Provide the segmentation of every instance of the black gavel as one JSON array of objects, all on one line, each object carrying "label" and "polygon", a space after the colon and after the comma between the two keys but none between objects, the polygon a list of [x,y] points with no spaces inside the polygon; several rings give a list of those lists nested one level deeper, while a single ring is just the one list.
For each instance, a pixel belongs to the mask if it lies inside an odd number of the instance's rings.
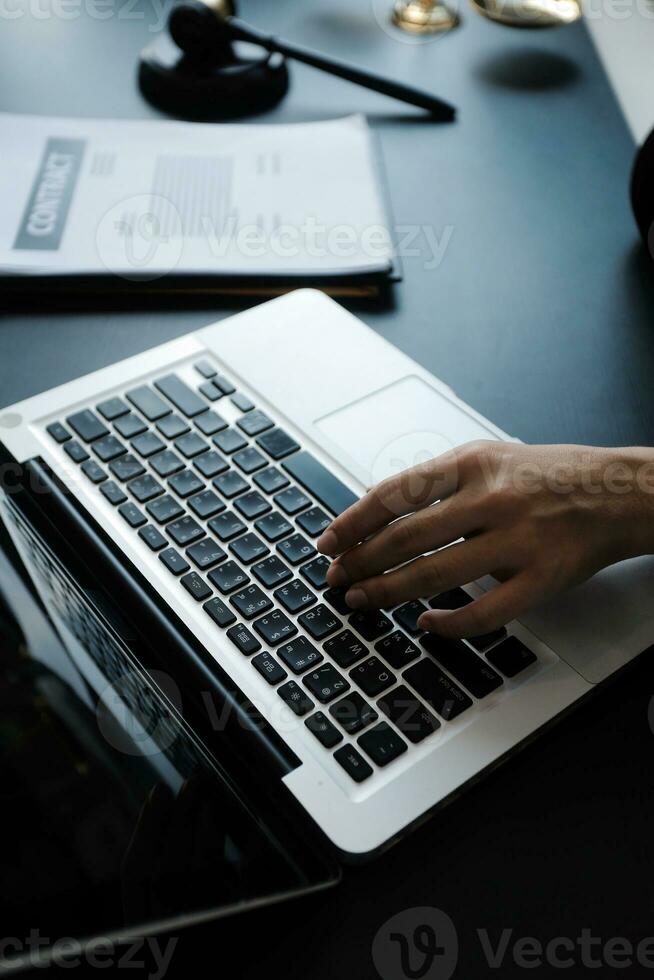
[{"label": "black gavel", "polygon": [[277,53],[367,88],[426,110],[436,119],[446,121],[455,119],[455,108],[430,94],[407,85],[386,79],[345,63],[261,32],[236,17],[233,4],[228,0],[188,0],[179,4],[172,10],[168,24],[170,35],[177,46],[186,56],[187,61],[200,67],[215,65],[227,66],[233,58],[232,41],[244,41],[258,45],[270,53]]}]

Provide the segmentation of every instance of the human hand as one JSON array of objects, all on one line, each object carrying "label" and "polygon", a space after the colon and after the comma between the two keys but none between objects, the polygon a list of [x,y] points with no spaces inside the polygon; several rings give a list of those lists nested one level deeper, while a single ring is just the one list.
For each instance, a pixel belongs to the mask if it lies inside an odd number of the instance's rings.
[{"label": "human hand", "polygon": [[641,554],[654,553],[654,450],[641,448],[611,449],[566,445],[536,446],[497,442],[474,442],[383,481],[333,521],[316,543],[321,552],[335,559],[326,575],[329,586],[347,588],[346,601],[353,610],[389,608],[410,599],[430,597],[490,574],[502,584],[463,608],[452,611],[431,610],[421,615],[417,625],[451,638],[489,633],[518,616],[532,605],[585,580],[606,565]]}]

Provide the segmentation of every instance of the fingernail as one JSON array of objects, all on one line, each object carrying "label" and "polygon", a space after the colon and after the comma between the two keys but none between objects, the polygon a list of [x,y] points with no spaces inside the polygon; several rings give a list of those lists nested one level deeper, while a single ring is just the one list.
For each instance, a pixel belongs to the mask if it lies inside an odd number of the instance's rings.
[{"label": "fingernail", "polygon": [[423,630],[430,630],[434,622],[435,617],[430,613],[425,612],[418,617],[417,624],[418,627]]},{"label": "fingernail", "polygon": [[323,554],[328,555],[335,555],[337,552],[337,541],[336,534],[330,529],[326,529],[318,539],[316,543],[317,550]]},{"label": "fingernail", "polygon": [[344,587],[348,582],[348,578],[346,573],[340,564],[332,564],[326,574],[326,578],[329,585],[333,587]]},{"label": "fingernail", "polygon": [[361,588],[357,587],[351,589],[346,593],[345,600],[349,607],[353,609],[361,609],[366,607],[368,603],[366,594]]}]

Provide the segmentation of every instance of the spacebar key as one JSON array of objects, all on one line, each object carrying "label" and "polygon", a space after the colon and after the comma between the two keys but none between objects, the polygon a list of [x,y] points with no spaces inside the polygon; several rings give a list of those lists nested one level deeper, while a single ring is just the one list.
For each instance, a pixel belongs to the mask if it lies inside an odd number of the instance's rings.
[{"label": "spacebar key", "polygon": [[301,485],[334,514],[338,516],[356,501],[358,497],[313,456],[308,451],[300,451],[281,464],[283,468]]},{"label": "spacebar key", "polygon": [[170,374],[155,381],[155,387],[171,401],[180,412],[191,418],[207,410],[208,405],[198,396],[175,374]]}]

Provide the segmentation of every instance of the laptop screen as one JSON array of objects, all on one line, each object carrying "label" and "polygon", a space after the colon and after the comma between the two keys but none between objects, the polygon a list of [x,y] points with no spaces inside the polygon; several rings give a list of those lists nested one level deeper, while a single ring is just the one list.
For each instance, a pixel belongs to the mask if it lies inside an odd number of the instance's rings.
[{"label": "laptop screen", "polygon": [[228,914],[321,888],[335,880],[334,866],[299,839],[290,841],[280,835],[259,805],[255,811],[248,787],[233,780],[213,744],[210,749],[195,732],[182,708],[183,693],[169,673],[141,665],[136,638],[128,643],[129,625],[118,633],[103,615],[100,591],[92,601],[46,543],[5,496],[0,500],[0,630],[2,709],[0,725],[0,793],[4,832],[0,841],[0,917],[3,922],[0,967],[37,965],[63,936],[85,941],[99,937],[142,936],[179,924]]}]

